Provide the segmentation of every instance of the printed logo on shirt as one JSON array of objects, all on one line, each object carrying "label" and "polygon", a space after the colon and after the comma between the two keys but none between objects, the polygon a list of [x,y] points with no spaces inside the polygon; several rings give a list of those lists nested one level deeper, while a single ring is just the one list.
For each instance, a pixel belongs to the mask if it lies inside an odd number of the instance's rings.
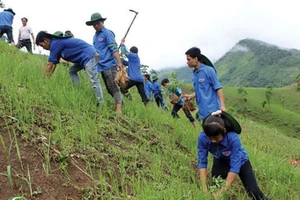
[{"label": "printed logo on shirt", "polygon": [[203,83],[201,82],[205,82],[205,79],[201,79],[200,77],[199,82]]},{"label": "printed logo on shirt", "polygon": [[223,155],[227,157],[231,154],[231,151],[225,151],[227,152],[222,152]]},{"label": "printed logo on shirt", "polygon": [[99,38],[98,41],[101,42],[105,39],[102,38]]}]

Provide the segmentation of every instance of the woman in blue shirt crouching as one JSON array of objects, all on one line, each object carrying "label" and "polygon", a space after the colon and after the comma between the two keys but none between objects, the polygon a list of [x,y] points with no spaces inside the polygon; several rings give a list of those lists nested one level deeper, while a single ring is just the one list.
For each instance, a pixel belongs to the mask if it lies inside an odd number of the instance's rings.
[{"label": "woman in blue shirt crouching", "polygon": [[246,151],[242,145],[239,137],[237,133],[231,131],[226,133],[225,125],[222,117],[212,115],[207,117],[203,125],[203,130],[200,134],[198,138],[198,170],[204,193],[208,191],[207,186],[207,163],[208,152],[214,155],[213,156],[212,177],[220,177],[225,179],[225,186],[220,188],[220,190],[213,195],[215,196],[221,196],[223,192],[228,190],[239,174],[239,176],[249,196],[254,200],[266,200],[268,199],[262,192],[258,186],[256,180],[251,164]]}]

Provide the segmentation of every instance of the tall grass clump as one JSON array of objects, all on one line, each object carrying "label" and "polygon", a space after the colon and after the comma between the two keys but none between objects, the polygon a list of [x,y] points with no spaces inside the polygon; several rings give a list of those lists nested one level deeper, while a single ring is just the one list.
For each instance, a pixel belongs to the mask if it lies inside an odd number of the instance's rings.
[{"label": "tall grass clump", "polygon": [[[72,158],[83,161],[85,166],[80,169],[91,179],[92,186],[81,188],[83,192],[83,199],[158,199],[211,199],[212,195],[203,193],[197,173],[197,137],[202,128],[200,123],[196,130],[180,110],[180,119],[173,119],[171,115],[171,104],[168,111],[157,107],[154,102],[150,102],[148,106],[144,106],[135,88],[130,89],[134,100],[125,99],[121,115],[114,113],[114,102],[102,84],[105,97],[105,103],[96,108],[94,93],[84,71],[80,72],[81,83],[78,87],[74,87],[68,74],[68,68],[59,64],[53,76],[47,78],[43,76],[43,69],[48,60],[45,56],[27,54],[0,42],[0,68],[1,72],[0,95],[1,104],[0,117],[10,116],[16,119],[16,133],[32,144],[38,145],[37,137],[48,138],[42,141],[45,159],[44,164],[46,172],[50,174],[54,169],[50,168],[50,162],[54,160],[47,157],[53,149],[58,149],[65,160],[61,168],[65,175],[70,179],[72,175],[67,171],[72,163]],[[247,150],[261,190],[271,199],[300,199],[300,177],[299,168],[288,165],[288,157],[300,155],[300,143],[299,139],[288,137],[281,130],[267,126],[248,117],[237,116],[242,126],[243,131],[240,137]],[[240,181],[238,179],[231,190],[226,195],[230,196],[237,195],[239,200],[248,198]],[[1,146],[7,154],[9,145],[0,137]],[[29,171],[33,167],[27,166],[28,172],[27,178],[28,186],[33,183]],[[228,101],[227,106],[229,110],[235,111],[235,106]],[[211,168],[211,157],[209,157],[209,172]],[[226,98],[230,98],[230,91]],[[256,99],[264,99],[260,96]],[[30,193],[34,193],[32,187]]]}]

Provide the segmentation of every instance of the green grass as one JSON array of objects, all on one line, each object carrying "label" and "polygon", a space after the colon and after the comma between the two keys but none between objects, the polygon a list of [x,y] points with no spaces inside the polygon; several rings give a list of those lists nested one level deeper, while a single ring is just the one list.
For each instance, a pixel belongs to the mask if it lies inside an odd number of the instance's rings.
[{"label": "green grass", "polygon": [[[53,76],[49,78],[44,78],[42,72],[47,60],[44,56],[27,54],[0,42],[0,116],[4,118],[8,116],[16,119],[13,124],[16,133],[33,145],[40,145],[38,138],[43,137],[47,138],[44,142],[49,143],[51,148],[60,149],[60,155],[57,159],[62,158],[71,161],[74,155],[87,164],[85,170],[92,179],[94,184],[86,188],[82,188],[83,198],[90,199],[100,198],[105,199],[127,199],[131,197],[138,199],[200,199],[211,199],[210,194],[204,194],[201,190],[196,168],[197,158],[197,137],[201,128],[195,129],[181,111],[181,119],[172,119],[170,112],[157,108],[153,102],[146,108],[137,93],[135,87],[131,89],[134,101],[125,100],[125,105],[122,109],[123,115],[118,115],[113,111],[114,103],[112,98],[105,92],[105,104],[96,109],[94,95],[84,71],[80,73],[81,83],[79,87],[74,88],[68,75],[68,68],[59,65]],[[247,150],[257,177],[259,186],[270,199],[300,199],[300,169],[287,164],[290,156],[298,156],[300,151],[300,140],[289,136],[285,131],[285,126],[275,128],[277,123],[270,120],[264,122],[261,117],[257,117],[261,112],[261,103],[264,99],[264,88],[247,88],[248,96],[248,115],[244,114],[237,115],[243,129],[241,138]],[[299,113],[297,113],[297,93],[288,88],[274,89],[275,94],[285,95],[286,101],[284,110],[274,96],[269,110],[262,117],[275,120],[274,114],[279,119],[294,123],[299,122]],[[242,107],[236,88],[224,88],[228,111],[236,112]],[[241,183],[237,181],[234,188],[230,190],[228,195],[238,195],[238,199],[247,199],[245,192]],[[0,149],[10,146],[1,140]],[[45,155],[49,151],[46,146],[42,146]],[[44,160],[41,164],[50,162],[46,155]],[[68,166],[62,165],[63,170],[68,170]],[[26,168],[32,169],[33,165]],[[10,166],[14,169],[18,166]]]},{"label": "green grass", "polygon": [[[299,124],[300,118],[300,111],[299,113],[300,105],[299,101],[300,95],[300,91],[297,90],[297,87],[273,88],[273,94],[270,101],[270,105],[266,104],[265,106],[265,110],[263,110],[262,102],[266,100],[265,92],[268,90],[265,88],[243,88],[248,94],[244,97],[238,94],[238,88],[230,87],[225,87],[224,90],[226,101],[230,106],[229,109],[236,112],[240,114],[244,117],[263,124],[271,128],[274,127],[280,130],[284,134],[291,137],[300,138],[300,128]],[[243,98],[246,98],[248,106],[246,109],[244,103]]]}]

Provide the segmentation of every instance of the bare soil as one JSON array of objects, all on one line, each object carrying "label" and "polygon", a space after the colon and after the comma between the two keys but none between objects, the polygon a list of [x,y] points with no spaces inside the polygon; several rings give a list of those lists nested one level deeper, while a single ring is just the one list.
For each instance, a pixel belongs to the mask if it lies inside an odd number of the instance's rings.
[{"label": "bare soil", "polygon": [[[72,158],[74,164],[71,163],[66,166],[68,174],[67,176],[64,172],[66,171],[60,169],[61,164],[52,159],[50,163],[51,168],[51,172],[47,173],[43,166],[46,162],[45,161],[44,154],[38,144],[31,144],[22,138],[20,134],[16,134],[16,137],[14,136],[14,132],[8,129],[8,126],[2,117],[0,117],[0,135],[1,133],[0,142],[0,189],[1,199],[8,199],[13,197],[22,196],[28,199],[50,200],[51,199],[59,200],[74,199],[81,199],[82,193],[81,188],[92,185],[92,181],[90,179],[81,169],[85,165],[82,161]],[[8,176],[8,166],[11,166],[11,173],[12,183],[10,183]],[[20,159],[18,156],[17,145],[19,147]],[[15,142],[15,137],[18,141]]]}]

